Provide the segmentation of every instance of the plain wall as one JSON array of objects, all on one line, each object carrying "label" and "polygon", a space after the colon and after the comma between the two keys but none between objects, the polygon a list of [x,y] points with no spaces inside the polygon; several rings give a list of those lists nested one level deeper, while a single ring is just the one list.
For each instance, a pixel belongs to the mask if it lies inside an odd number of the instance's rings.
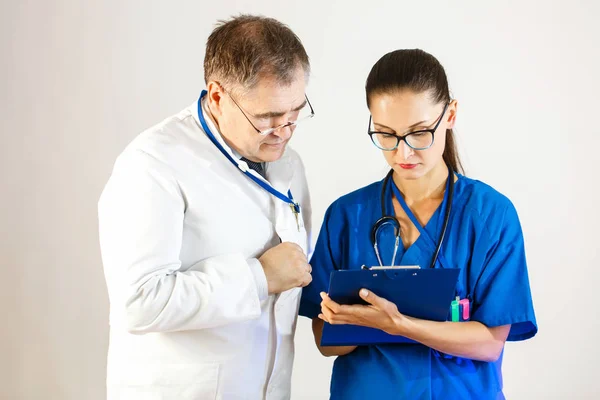
[{"label": "plain wall", "polygon": [[[314,207],[314,225],[318,229],[327,206],[339,196],[381,178],[387,169],[383,158],[365,135],[368,118],[363,85],[371,66],[383,53],[399,48],[421,48],[435,55],[446,68],[453,94],[459,101],[457,136],[467,175],[487,182],[508,196],[517,207],[525,234],[531,284],[540,331],[532,341],[506,344],[504,367],[505,393],[509,399],[597,399],[600,388],[597,339],[599,327],[598,294],[599,279],[598,232],[599,135],[600,7],[598,2],[464,1],[449,2],[383,1],[356,2],[342,1],[96,1],[3,1],[0,6],[0,116],[0,252],[1,258],[0,399],[102,399],[105,395],[105,360],[108,343],[108,302],[97,240],[96,203],[117,155],[136,134],[195,101],[204,84],[202,66],[205,41],[217,20],[241,12],[261,13],[284,21],[300,36],[311,58],[313,71],[308,93],[317,115],[297,131],[292,144],[305,161]],[[327,399],[332,360],[321,357],[314,346],[309,320],[299,320],[292,399]]]}]

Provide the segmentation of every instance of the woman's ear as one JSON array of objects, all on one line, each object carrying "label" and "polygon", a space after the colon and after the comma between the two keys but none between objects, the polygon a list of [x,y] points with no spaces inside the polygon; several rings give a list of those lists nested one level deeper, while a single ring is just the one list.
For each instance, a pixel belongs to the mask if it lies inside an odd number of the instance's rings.
[{"label": "woman's ear", "polygon": [[455,125],[456,121],[457,112],[458,104],[457,100],[452,100],[449,105],[448,108],[447,117],[448,125],[448,129],[453,129]]}]

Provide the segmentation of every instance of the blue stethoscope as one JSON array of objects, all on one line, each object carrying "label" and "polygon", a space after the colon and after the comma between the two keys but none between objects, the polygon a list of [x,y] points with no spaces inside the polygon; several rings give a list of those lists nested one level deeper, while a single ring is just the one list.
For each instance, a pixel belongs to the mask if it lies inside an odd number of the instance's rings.
[{"label": "blue stethoscope", "polygon": [[[415,226],[418,228],[422,235],[428,235],[422,227],[406,203],[399,190],[392,180],[393,170],[390,170],[383,182],[381,193],[381,202],[382,216],[373,226],[371,232],[371,241],[380,266],[384,266],[379,249],[378,238],[380,230],[386,226],[390,225],[394,228],[395,242],[391,265],[392,264],[393,267],[401,239],[401,229],[400,224],[396,217],[386,214],[385,199],[387,187],[391,184],[394,193],[400,204]],[[435,267],[439,254],[447,229],[452,206],[454,187],[454,173],[451,167],[447,166],[449,171],[444,198],[442,205],[445,203],[445,212],[442,230],[430,267],[431,268]]]},{"label": "blue stethoscope", "polygon": [[298,216],[300,213],[300,206],[298,202],[294,201],[291,191],[289,189],[286,195],[280,192],[274,188],[259,176],[255,176],[251,171],[245,162],[241,162],[235,158],[228,152],[224,148],[211,131],[206,121],[202,107],[202,99],[207,94],[207,90],[203,90],[198,101],[197,109],[199,120],[204,131],[207,136],[211,141],[228,160],[242,172],[262,188],[274,196],[289,204],[291,209],[295,216],[298,224]]}]

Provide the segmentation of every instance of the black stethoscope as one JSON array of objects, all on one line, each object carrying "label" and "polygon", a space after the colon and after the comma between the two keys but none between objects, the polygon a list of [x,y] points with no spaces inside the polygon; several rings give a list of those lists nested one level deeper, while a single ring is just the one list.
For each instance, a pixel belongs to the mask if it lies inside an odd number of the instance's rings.
[{"label": "black stethoscope", "polygon": [[[395,241],[394,250],[392,258],[392,266],[394,263],[401,239],[401,229],[400,224],[395,216],[386,215],[385,204],[385,196],[387,187],[391,184],[398,200],[415,226],[420,230],[420,225],[401,195],[395,185],[391,180],[394,170],[390,170],[383,182],[381,193],[381,202],[382,216],[373,226],[371,232],[371,241],[380,266],[383,266],[378,244],[378,236],[380,229],[390,224],[394,229]],[[439,254],[447,229],[453,201],[454,183],[454,173],[451,167],[447,166],[449,171],[444,199],[445,205],[445,212],[442,230],[430,267],[431,268],[435,267]]]}]

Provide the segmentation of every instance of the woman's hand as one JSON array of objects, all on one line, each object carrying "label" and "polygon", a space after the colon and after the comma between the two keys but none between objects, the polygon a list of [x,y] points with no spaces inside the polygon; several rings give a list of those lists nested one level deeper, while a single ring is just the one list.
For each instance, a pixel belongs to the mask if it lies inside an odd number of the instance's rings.
[{"label": "woman's hand", "polygon": [[322,312],[318,317],[331,324],[348,324],[364,326],[382,330],[389,334],[404,336],[441,352],[459,357],[488,362],[495,362],[500,357],[506,340],[510,331],[510,325],[497,326],[489,328],[478,321],[456,322],[442,322],[423,320],[406,316],[400,313],[395,304],[372,293],[362,288],[359,295],[370,305],[341,305],[331,300],[326,293],[321,293],[322,300],[321,305]]},{"label": "woman's hand", "polygon": [[322,299],[321,306],[321,313],[319,318],[333,325],[338,324],[347,324],[356,325],[374,328],[382,330],[390,334],[398,334],[398,328],[406,318],[398,311],[397,306],[393,303],[372,293],[365,289],[361,289],[359,293],[361,298],[365,300],[370,305],[341,305],[335,302],[324,292],[320,293]]}]

